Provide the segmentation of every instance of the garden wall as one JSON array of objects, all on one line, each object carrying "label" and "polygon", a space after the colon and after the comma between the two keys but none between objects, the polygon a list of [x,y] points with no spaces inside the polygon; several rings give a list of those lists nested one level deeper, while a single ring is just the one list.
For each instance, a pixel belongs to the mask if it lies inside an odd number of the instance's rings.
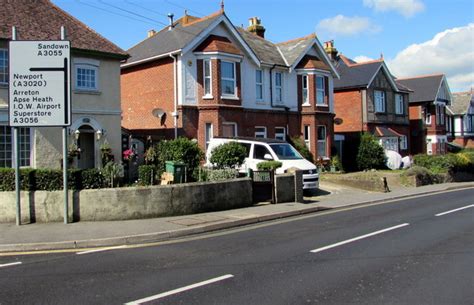
[{"label": "garden wall", "polygon": [[[252,205],[252,183],[250,178],[241,178],[229,181],[194,183],[159,186],[85,190],[70,192],[69,207],[69,221],[100,221],[138,219],[166,216],[173,216],[246,207]],[[31,192],[23,191],[21,194],[22,222],[59,222],[63,221],[64,200],[63,191],[39,191]],[[16,214],[15,192],[0,192],[0,223],[15,222]]]}]

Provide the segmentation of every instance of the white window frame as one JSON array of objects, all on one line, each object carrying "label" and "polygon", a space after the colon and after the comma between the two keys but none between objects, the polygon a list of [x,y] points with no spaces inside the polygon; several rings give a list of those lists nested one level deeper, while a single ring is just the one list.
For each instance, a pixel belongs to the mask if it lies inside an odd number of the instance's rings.
[{"label": "white window frame", "polygon": [[[281,72],[275,72],[275,102],[279,104],[282,104],[284,99],[283,98],[283,82],[284,84],[283,77],[283,73]],[[279,86],[277,81],[279,77],[280,82]]]},{"label": "white window frame", "polygon": [[431,125],[432,123],[431,117],[431,113],[429,107],[425,107],[424,110],[425,119],[424,122],[425,120],[425,125]]},{"label": "white window frame", "polygon": [[[316,104],[319,105],[327,105],[326,101],[325,100],[326,94],[326,90],[325,77],[320,75],[316,75],[315,79],[316,95]],[[321,79],[322,81],[322,88],[319,88],[318,85],[318,79]],[[318,93],[322,93],[322,99],[321,102],[318,98]]]},{"label": "white window frame", "polygon": [[[18,129],[19,141],[20,157],[19,161],[20,163],[20,167],[31,167],[32,146],[32,142],[33,138],[32,129],[28,127],[21,127]],[[6,135],[2,145],[6,146],[8,144],[10,145],[10,149],[8,152],[6,149],[3,151],[3,147],[0,147],[5,154],[1,162],[5,162],[9,161],[11,167],[15,167],[15,157],[14,159],[15,149],[14,136],[13,128],[5,125],[0,125],[0,127],[5,128],[5,131],[9,129],[10,130],[9,139],[9,144],[6,140]],[[6,164],[1,165],[7,165]]]},{"label": "white window frame", "polygon": [[264,126],[255,126],[255,130],[254,137],[257,138],[267,138],[267,128]]},{"label": "white window frame", "polygon": [[223,122],[222,125],[232,125],[234,130],[234,137],[237,137],[238,135],[237,123],[233,122]]},{"label": "white window frame", "polygon": [[438,125],[445,125],[445,109],[444,105],[439,105],[439,114],[440,120]]},{"label": "white window frame", "polygon": [[[221,61],[221,97],[226,98],[237,98],[237,88],[236,69],[236,63],[231,61]],[[223,69],[224,64],[231,64],[233,67],[233,78],[223,77],[222,69]],[[223,84],[222,86],[223,81],[229,81],[233,82],[234,93],[232,94],[224,93],[223,90]]]},{"label": "white window frame", "polygon": [[[261,70],[257,69],[255,75],[255,84],[256,84],[255,88],[256,92],[256,101],[261,102],[264,100],[264,75],[263,70]],[[258,74],[260,74],[260,83],[258,80]],[[257,96],[259,95],[259,92],[261,92],[261,97]]]},{"label": "white window frame", "polygon": [[3,53],[4,59],[2,60],[0,60],[0,63],[4,63],[4,67],[3,65],[0,67],[4,68],[4,73],[1,73],[0,76],[0,84],[2,85],[6,85],[8,84],[9,76],[9,58],[8,49],[0,48],[0,53]]},{"label": "white window frame", "polygon": [[399,146],[400,150],[406,150],[408,147],[407,136],[405,135],[401,135],[400,138],[400,142]]},{"label": "white window frame", "polygon": [[398,137],[381,137],[379,141],[380,145],[385,149],[388,150],[392,150],[398,152],[399,152],[399,141]]},{"label": "white window frame", "polygon": [[305,106],[310,106],[309,95],[309,78],[307,74],[303,74],[302,77],[302,105]]},{"label": "white window frame", "polygon": [[[74,68],[75,70],[75,89],[81,91],[98,91],[99,89],[99,66],[88,63],[76,63]],[[94,72],[95,81],[93,82],[93,86],[88,86],[80,85],[79,82],[79,69],[89,70]],[[87,83],[90,80],[86,80]]]},{"label": "white window frame", "polygon": [[309,125],[304,125],[304,131],[303,133],[304,141],[308,149],[310,149],[311,133],[311,126]]},{"label": "white window frame", "polygon": [[213,124],[211,123],[205,123],[205,149],[207,150],[208,147],[211,139],[213,138]]},{"label": "white window frame", "polygon": [[[204,59],[203,62],[203,94],[204,92],[203,98],[213,98],[212,93],[212,61],[209,59]],[[206,79],[210,80],[209,81],[209,86],[206,86]],[[206,71],[206,63],[208,64],[207,66],[209,71]],[[206,75],[207,73],[205,72],[209,72],[208,75]],[[208,93],[206,92],[209,91]]]},{"label": "white window frame", "polygon": [[286,140],[286,128],[284,127],[275,127],[275,139]]},{"label": "white window frame", "polygon": [[[386,111],[386,95],[385,91],[381,90],[374,90],[374,111],[377,113],[385,113]],[[380,95],[377,94],[380,93]]]},{"label": "white window frame", "polygon": [[[318,125],[317,128],[317,151],[318,157],[326,158],[327,156],[327,129],[325,125]],[[319,132],[320,128],[323,128],[324,130],[324,139],[320,139],[319,137],[320,133]],[[324,154],[320,154],[322,151],[321,147],[325,148],[324,149]]]},{"label": "white window frame", "polygon": [[399,115],[403,115],[404,113],[404,99],[402,94],[395,94],[395,113]]}]

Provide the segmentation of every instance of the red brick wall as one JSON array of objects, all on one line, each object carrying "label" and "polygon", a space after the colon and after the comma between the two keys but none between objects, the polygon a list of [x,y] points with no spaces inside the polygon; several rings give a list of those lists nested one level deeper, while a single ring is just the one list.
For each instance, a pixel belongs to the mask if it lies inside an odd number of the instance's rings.
[{"label": "red brick wall", "polygon": [[[128,129],[142,129],[173,128],[173,118],[170,114],[174,111],[174,93],[173,58],[164,58],[164,59],[150,63],[122,70],[121,75],[121,88],[122,126]],[[160,120],[152,115],[153,108],[160,108],[167,112],[167,116],[163,126],[160,124]]]},{"label": "red brick wall", "polygon": [[359,90],[353,90],[351,91],[342,91],[334,93],[334,104],[336,116],[338,118],[342,118],[343,121],[342,124],[334,126],[336,133],[349,132],[353,132],[362,131],[362,98],[361,94]]}]

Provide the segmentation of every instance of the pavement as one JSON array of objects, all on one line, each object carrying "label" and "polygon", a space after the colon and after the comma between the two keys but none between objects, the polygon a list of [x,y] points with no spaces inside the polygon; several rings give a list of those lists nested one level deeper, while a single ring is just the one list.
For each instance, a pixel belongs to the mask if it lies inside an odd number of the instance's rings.
[{"label": "pavement", "polygon": [[80,222],[67,224],[59,223],[36,223],[17,226],[13,223],[0,223],[0,252],[36,251],[45,250],[76,249],[146,243],[170,240],[187,236],[231,228],[289,217],[318,212],[324,210],[341,208],[406,198],[419,195],[424,195],[458,189],[474,188],[474,182],[450,183],[432,185],[420,187],[398,187],[387,193],[378,193],[345,187],[325,182],[321,182],[321,190],[312,196],[305,198],[305,203],[259,204],[251,207],[231,210],[180,216],[136,220],[93,222]]}]

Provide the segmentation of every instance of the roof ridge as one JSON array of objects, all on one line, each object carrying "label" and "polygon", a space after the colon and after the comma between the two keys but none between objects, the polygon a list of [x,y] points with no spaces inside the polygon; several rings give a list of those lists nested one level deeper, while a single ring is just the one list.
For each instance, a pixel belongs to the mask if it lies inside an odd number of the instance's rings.
[{"label": "roof ridge", "polygon": [[434,73],[436,74],[431,74],[421,75],[410,77],[401,78],[397,78],[397,80],[405,80],[412,79],[425,78],[439,76],[444,76],[444,74],[442,73]]},{"label": "roof ridge", "polygon": [[[70,14],[66,11],[62,9],[50,0],[45,1],[47,2],[51,5],[53,9],[57,10],[60,14],[62,14],[68,19],[72,22],[79,26],[81,26],[85,28],[114,46],[115,47],[120,51],[128,56],[127,52],[120,47],[118,46],[110,40],[106,38],[84,23],[75,17]],[[67,38],[67,31],[66,33],[66,40]],[[114,53],[117,54],[119,53]]]},{"label": "roof ridge", "polygon": [[266,42],[268,42],[276,46],[277,46],[277,44],[269,40],[254,34],[248,31],[244,28],[240,26],[237,26],[236,28],[246,32],[247,33],[253,35],[252,37],[256,38],[260,40],[262,40]]},{"label": "roof ridge", "polygon": [[295,38],[287,41],[276,43],[276,45],[279,45],[292,43],[298,41],[305,40],[309,38],[313,38],[314,39],[316,38],[316,34],[314,33],[312,33],[303,37]]},{"label": "roof ridge", "polygon": [[[186,24],[182,24],[182,28],[190,26],[215,17],[220,15],[224,15],[224,12],[221,10],[219,10],[207,16],[205,16],[197,20],[192,21]],[[180,20],[184,18],[184,16],[179,19]]]},{"label": "roof ridge", "polygon": [[340,57],[348,67],[360,66],[361,65],[372,64],[378,62],[382,63],[383,61],[384,63],[384,59],[376,59],[359,63],[352,64],[354,63],[349,62],[349,58],[341,54],[340,53]]}]

